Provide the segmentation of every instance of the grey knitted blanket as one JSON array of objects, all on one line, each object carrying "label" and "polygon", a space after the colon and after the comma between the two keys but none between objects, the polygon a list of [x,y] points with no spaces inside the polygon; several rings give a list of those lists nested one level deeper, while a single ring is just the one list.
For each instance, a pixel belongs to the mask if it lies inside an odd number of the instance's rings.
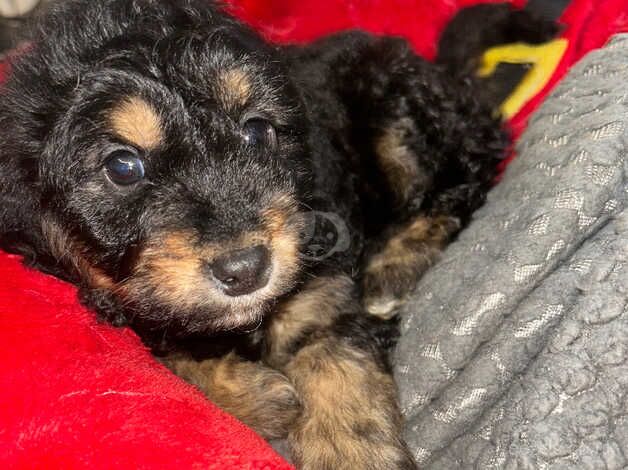
[{"label": "grey knitted blanket", "polygon": [[420,465],[433,468],[618,468],[628,466],[628,212],[625,207],[628,199],[628,35],[622,35],[578,64],[536,114],[518,147],[519,155],[469,227],[446,251],[440,263],[423,278],[403,313],[402,337],[395,353],[395,373],[400,386],[402,409],[408,421],[405,435]]}]

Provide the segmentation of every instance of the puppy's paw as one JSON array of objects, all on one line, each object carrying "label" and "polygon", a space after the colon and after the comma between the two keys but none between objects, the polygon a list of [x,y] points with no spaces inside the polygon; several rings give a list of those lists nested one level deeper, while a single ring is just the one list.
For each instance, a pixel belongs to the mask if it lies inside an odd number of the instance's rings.
[{"label": "puppy's paw", "polygon": [[245,408],[241,405],[233,406],[234,414],[240,413],[243,409],[247,412],[243,414],[242,421],[251,427],[259,434],[267,440],[285,438],[293,424],[301,413],[302,407],[296,390],[287,378],[278,371],[268,369],[261,373],[258,373],[258,377],[251,384],[251,391],[257,396],[257,401],[250,403]]},{"label": "puppy's paw", "polygon": [[377,295],[366,297],[364,301],[365,307],[368,313],[377,317],[384,319],[392,319],[403,303],[403,300],[384,295],[381,296]]},{"label": "puppy's paw", "polygon": [[408,225],[395,231],[386,241],[381,250],[377,252],[368,260],[363,279],[364,305],[366,310],[371,314],[386,319],[390,318],[395,315],[407,296],[412,292],[418,281],[429,267],[435,263],[444,247],[450,239],[460,228],[460,222],[457,218],[445,216],[431,217],[421,217],[416,218]]},{"label": "puppy's paw", "polygon": [[187,356],[178,355],[165,358],[161,361],[177,375],[198,387],[208,398],[225,411],[233,415],[266,439],[280,439],[287,435],[292,425],[301,413],[301,404],[295,388],[285,375],[258,362],[245,361],[232,353],[220,358],[197,361]]}]

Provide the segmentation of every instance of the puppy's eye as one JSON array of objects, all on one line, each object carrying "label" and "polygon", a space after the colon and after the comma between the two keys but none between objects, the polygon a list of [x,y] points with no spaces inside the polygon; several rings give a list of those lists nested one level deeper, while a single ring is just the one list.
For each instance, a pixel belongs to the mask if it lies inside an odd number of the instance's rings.
[{"label": "puppy's eye", "polygon": [[269,121],[259,118],[253,118],[245,122],[243,126],[243,136],[245,141],[249,146],[261,148],[266,148],[271,150],[275,150],[277,145],[277,137],[275,128]]},{"label": "puppy's eye", "polygon": [[107,174],[111,181],[122,186],[127,186],[138,182],[144,178],[145,172],[143,162],[135,152],[125,149],[120,149],[111,153],[107,159],[104,167]]}]

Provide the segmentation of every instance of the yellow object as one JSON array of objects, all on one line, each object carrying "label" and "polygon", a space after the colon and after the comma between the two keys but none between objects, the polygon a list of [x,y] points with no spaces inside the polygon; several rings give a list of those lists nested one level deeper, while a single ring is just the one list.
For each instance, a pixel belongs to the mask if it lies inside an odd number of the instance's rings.
[{"label": "yellow object", "polygon": [[491,48],[483,55],[478,75],[484,77],[491,75],[500,63],[531,64],[530,69],[510,96],[502,103],[500,110],[504,119],[508,119],[515,115],[527,102],[542,90],[554,73],[568,46],[568,41],[564,39],[557,39],[541,45],[532,45],[521,43],[510,44]]}]

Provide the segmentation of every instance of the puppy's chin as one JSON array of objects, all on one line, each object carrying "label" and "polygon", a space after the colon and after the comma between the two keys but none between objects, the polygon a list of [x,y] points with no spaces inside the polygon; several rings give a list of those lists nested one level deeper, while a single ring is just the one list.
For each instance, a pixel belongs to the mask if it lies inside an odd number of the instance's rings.
[{"label": "puppy's chin", "polygon": [[182,329],[181,333],[196,334],[218,334],[227,332],[240,333],[247,333],[255,330],[260,327],[267,313],[275,303],[271,301],[267,301],[246,306],[222,307],[218,310],[205,309],[204,311],[199,310],[189,313],[182,318],[181,325]]},{"label": "puppy's chin", "polygon": [[131,301],[127,298],[127,310],[126,315],[135,326],[143,325],[156,334],[163,333],[164,337],[182,338],[201,335],[209,337],[226,333],[245,334],[254,331],[261,326],[266,315],[272,310],[283,291],[278,293],[275,289],[262,290],[238,297],[229,297],[214,290],[208,289],[203,296],[197,295],[193,297],[197,302],[191,303],[190,298],[181,299],[177,302],[171,302],[157,296],[155,291],[149,291]]}]

